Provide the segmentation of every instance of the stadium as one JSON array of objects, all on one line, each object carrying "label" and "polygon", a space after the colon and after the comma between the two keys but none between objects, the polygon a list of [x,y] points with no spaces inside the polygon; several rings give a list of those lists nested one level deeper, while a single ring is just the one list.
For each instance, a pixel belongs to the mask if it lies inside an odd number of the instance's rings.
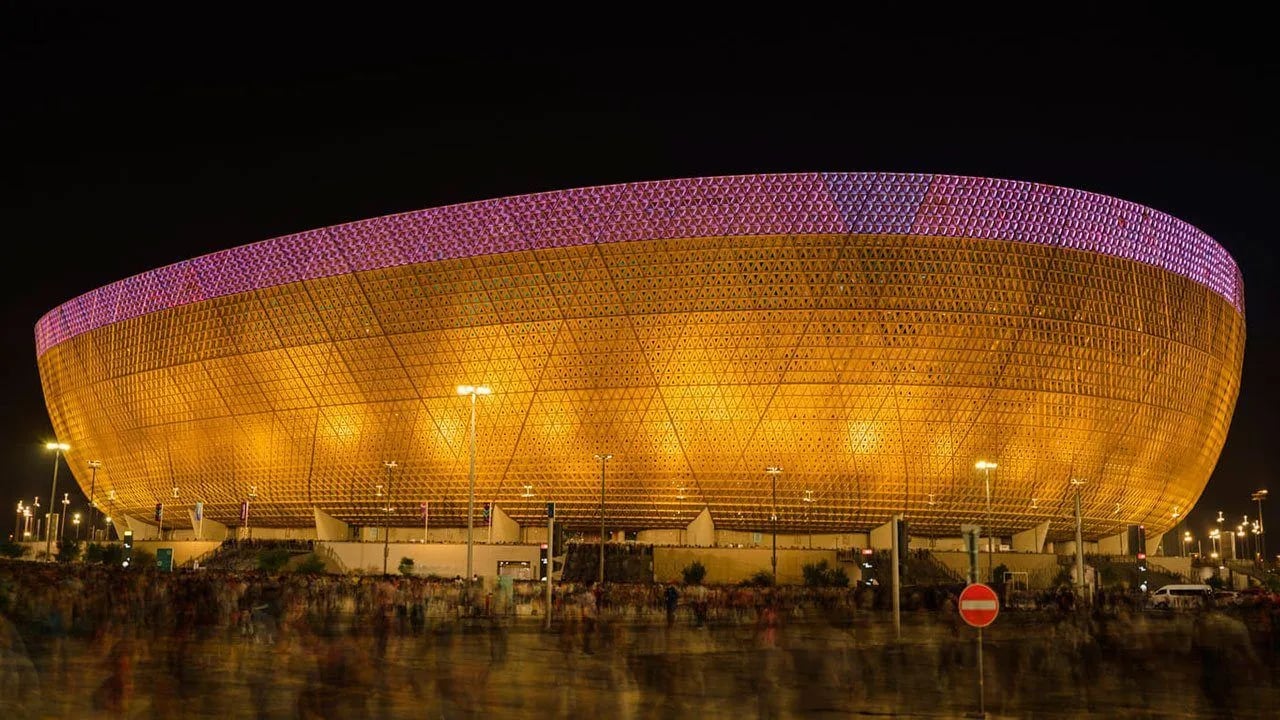
[{"label": "stadium", "polygon": [[594,187],[479,201],[358,221],[236,247],[130,277],[74,298],[44,315],[34,328],[38,364],[49,414],[77,483],[105,513],[142,528],[163,502],[165,527],[186,530],[202,522],[314,536],[337,522],[352,532],[383,526],[424,537],[465,527],[471,497],[477,527],[501,521],[500,534],[519,540],[546,524],[548,502],[564,527],[679,543],[747,545],[771,530],[809,537],[811,545],[848,545],[901,512],[917,537],[953,537],[969,522],[1008,538],[1033,531],[1039,546],[1075,536],[1074,497],[1079,489],[1083,532],[1093,542],[1139,524],[1161,533],[1196,503],[1218,459],[1238,396],[1245,335],[1243,281],[1231,256],[1207,234],[1167,214],[1112,197],[1037,183],[927,174],[811,173],[698,178]]}]

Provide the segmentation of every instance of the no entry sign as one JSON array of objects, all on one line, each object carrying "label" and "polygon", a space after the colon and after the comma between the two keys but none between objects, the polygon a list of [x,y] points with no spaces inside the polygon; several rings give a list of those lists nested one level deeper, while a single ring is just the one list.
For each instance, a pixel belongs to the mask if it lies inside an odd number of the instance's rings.
[{"label": "no entry sign", "polygon": [[976,583],[967,586],[961,593],[958,604],[961,617],[969,625],[980,628],[990,625],[998,615],[999,609],[999,602],[998,597],[994,590],[984,584]]}]

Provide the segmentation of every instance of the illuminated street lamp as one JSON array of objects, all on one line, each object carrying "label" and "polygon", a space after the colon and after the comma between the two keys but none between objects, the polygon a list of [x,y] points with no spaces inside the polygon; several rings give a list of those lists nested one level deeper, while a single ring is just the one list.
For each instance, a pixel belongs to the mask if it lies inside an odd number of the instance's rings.
[{"label": "illuminated street lamp", "polygon": [[1262,502],[1267,498],[1268,490],[1264,489],[1260,489],[1252,494],[1251,499],[1255,500],[1258,504],[1258,520],[1256,534],[1257,532],[1259,547],[1259,557],[1265,562],[1267,557],[1265,541],[1265,529],[1262,514]]},{"label": "illuminated street lamp", "polygon": [[1077,574],[1077,593],[1082,600],[1085,596],[1085,576],[1082,534],[1081,489],[1085,481],[1078,478],[1071,478],[1070,483],[1074,488],[1076,532],[1076,552],[1078,569]]},{"label": "illuminated street lamp", "polygon": [[91,471],[91,492],[90,497],[91,511],[89,521],[91,541],[96,539],[96,533],[98,509],[96,502],[96,475],[98,470],[102,465],[101,461],[95,460],[90,460],[87,464]]},{"label": "illuminated street lamp", "polygon": [[393,509],[391,505],[392,497],[391,493],[392,483],[392,470],[399,466],[395,460],[388,460],[383,463],[387,473],[387,486],[386,503],[384,509],[384,563],[383,574],[387,576],[388,568],[389,546],[389,517]]},{"label": "illuminated street lamp", "polygon": [[25,506],[23,502],[19,501],[17,505],[14,533],[15,541],[21,541],[23,534],[23,519]]},{"label": "illuminated street lamp", "polygon": [[486,386],[459,385],[456,389],[458,395],[470,397],[471,412],[470,417],[470,455],[469,488],[467,522],[467,568],[466,587],[470,590],[474,576],[473,565],[473,533],[475,486],[476,442],[476,402],[477,396],[486,396],[491,394],[491,389]]},{"label": "illuminated street lamp", "polygon": [[78,512],[73,515],[73,523],[76,528],[76,541],[78,544],[80,537],[81,513]]},{"label": "illuminated street lamp", "polygon": [[1192,539],[1191,531],[1184,531],[1182,540],[1183,546],[1183,556],[1189,556],[1189,551],[1188,547]]},{"label": "illuminated street lamp", "polygon": [[994,533],[991,524],[991,494],[990,471],[998,467],[997,463],[979,459],[975,464],[975,468],[982,471],[984,475],[984,481],[986,501],[986,520],[988,536],[988,578],[993,571]]},{"label": "illuminated street lamp", "polygon": [[605,503],[605,470],[606,462],[612,458],[613,454],[594,454],[595,459],[599,461],[601,469],[600,474],[600,485],[601,489],[600,500],[600,514],[601,526],[599,556],[599,567],[598,582],[603,585],[605,577]]},{"label": "illuminated street lamp", "polygon": [[777,507],[777,499],[776,478],[782,473],[782,468],[778,466],[768,466],[764,471],[771,476],[772,492],[772,511],[771,515],[772,529],[772,554],[771,563],[773,578],[773,585],[777,587],[777,522],[778,518]]},{"label": "illuminated street lamp", "polygon": [[50,498],[49,516],[49,520],[46,524],[46,558],[52,561],[52,529],[53,503],[56,496],[56,491],[58,472],[61,455],[70,449],[69,444],[53,441],[46,444],[46,449],[51,450],[55,452],[55,460]]},{"label": "illuminated street lamp", "polygon": [[69,493],[64,493],[64,497],[61,502],[63,506],[63,511],[59,517],[59,539],[60,543],[64,540],[65,534],[65,520],[67,513],[67,509],[70,503],[69,497]]}]

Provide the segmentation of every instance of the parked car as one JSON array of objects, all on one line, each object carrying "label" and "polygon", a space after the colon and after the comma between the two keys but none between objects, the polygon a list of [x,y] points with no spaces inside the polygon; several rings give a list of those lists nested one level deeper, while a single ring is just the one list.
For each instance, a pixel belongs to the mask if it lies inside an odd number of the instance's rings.
[{"label": "parked car", "polygon": [[1267,603],[1276,603],[1280,602],[1280,597],[1265,588],[1258,586],[1242,589],[1237,595],[1236,604],[1243,606],[1249,606]]},{"label": "parked car", "polygon": [[1213,601],[1213,590],[1209,585],[1199,584],[1170,584],[1162,587],[1153,592],[1148,600],[1149,607],[1167,609],[1194,609],[1209,606]]},{"label": "parked car", "polygon": [[1224,607],[1233,606],[1239,604],[1239,593],[1232,590],[1215,590],[1213,593],[1213,601],[1215,606],[1220,607]]}]

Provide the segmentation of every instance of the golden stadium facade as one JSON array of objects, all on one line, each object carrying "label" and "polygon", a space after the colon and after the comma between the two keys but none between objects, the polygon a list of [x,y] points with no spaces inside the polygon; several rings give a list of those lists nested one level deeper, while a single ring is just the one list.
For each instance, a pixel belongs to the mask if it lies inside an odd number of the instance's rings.
[{"label": "golden stadium facade", "polygon": [[[157,501],[181,525],[198,500],[207,518],[238,526],[242,500],[255,490],[252,524],[277,527],[310,527],[316,508],[356,525],[382,523],[380,485],[390,483],[395,526],[420,525],[419,503],[429,502],[431,526],[466,525],[471,400],[456,393],[458,384],[486,384],[494,393],[476,402],[476,511],[493,502],[521,525],[544,525],[547,500],[569,527],[598,527],[603,452],[608,523],[614,529],[682,528],[707,508],[717,528],[769,531],[775,480],[779,528],[785,532],[862,532],[903,511],[919,535],[957,535],[960,523],[988,524],[984,480],[991,480],[991,523],[1004,536],[1050,521],[1050,539],[1073,531],[1073,479],[1083,479],[1084,534],[1095,538],[1141,522],[1158,533],[1197,502],[1223,446],[1239,387],[1245,332],[1242,279],[1230,256],[1205,233],[1166,214],[1114,198],[1041,184],[943,175],[819,173],[702,178],[576,189],[430,209],[329,227],[222,251],[128,278],[73,299],[42,317],[36,327],[38,363],[50,416],[79,484],[111,512],[149,518]],[[998,464],[988,477],[974,467],[980,459]],[[101,461],[92,490],[88,461]]]}]

